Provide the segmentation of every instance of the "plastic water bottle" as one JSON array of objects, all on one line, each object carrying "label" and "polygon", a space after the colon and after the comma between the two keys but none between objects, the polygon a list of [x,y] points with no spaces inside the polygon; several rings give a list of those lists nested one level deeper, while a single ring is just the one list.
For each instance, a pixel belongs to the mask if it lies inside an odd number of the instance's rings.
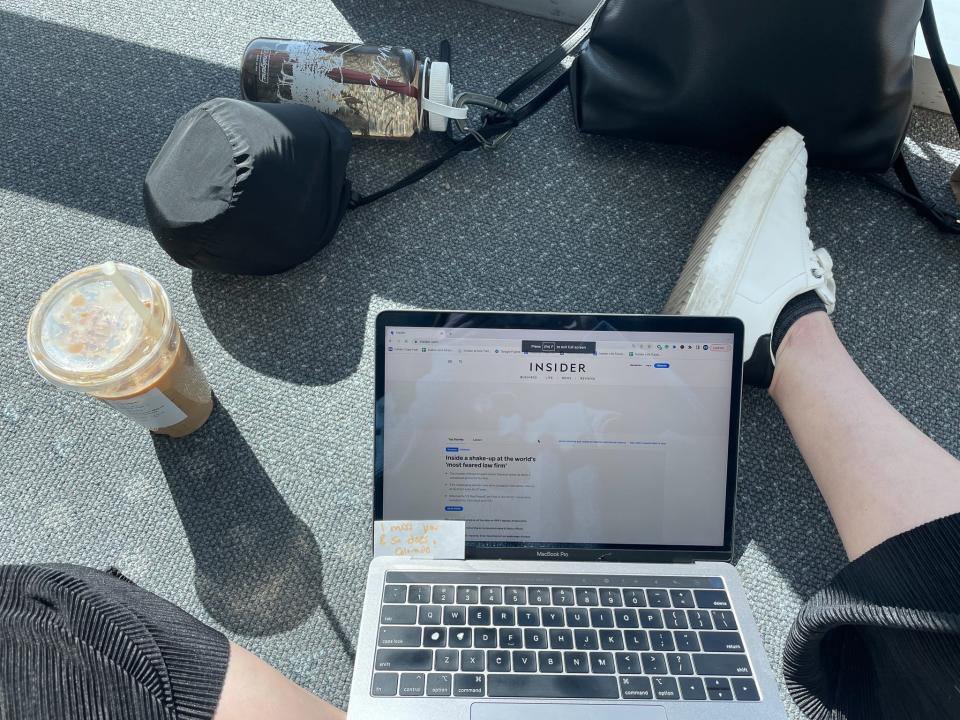
[{"label": "plastic water bottle", "polygon": [[267,38],[257,38],[249,43],[244,53],[241,72],[242,95],[245,99],[260,102],[292,102],[306,104],[340,119],[355,136],[386,138],[411,138],[420,130],[445,131],[450,117],[466,118],[466,111],[453,107],[453,87],[450,81],[450,68],[448,62],[434,61],[404,47]]}]

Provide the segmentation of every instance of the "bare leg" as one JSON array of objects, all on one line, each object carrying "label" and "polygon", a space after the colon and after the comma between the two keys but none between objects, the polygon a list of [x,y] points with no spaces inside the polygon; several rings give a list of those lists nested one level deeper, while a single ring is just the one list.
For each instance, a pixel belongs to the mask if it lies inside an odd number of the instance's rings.
[{"label": "bare leg", "polygon": [[778,351],[774,376],[769,391],[783,414],[829,508],[849,558],[854,559],[886,539],[931,520],[960,511],[960,462],[922,433],[894,409],[869,382],[845,350],[826,314],[817,312],[801,317],[789,330]]},{"label": "bare leg", "polygon": [[241,647],[230,643],[230,657],[224,686],[214,720],[259,720],[263,718],[282,718],[286,720],[344,720],[346,714],[295,684],[269,665]]}]

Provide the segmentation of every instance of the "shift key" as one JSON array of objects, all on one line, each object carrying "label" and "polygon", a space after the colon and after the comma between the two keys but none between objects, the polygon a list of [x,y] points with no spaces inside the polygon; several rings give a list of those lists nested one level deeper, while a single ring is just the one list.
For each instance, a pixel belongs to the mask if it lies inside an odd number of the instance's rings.
[{"label": "shift key", "polygon": [[746,654],[695,654],[691,655],[698,675],[711,676],[751,676],[751,669]]},{"label": "shift key", "polygon": [[386,626],[382,626],[379,630],[378,646],[383,647],[419,647],[421,644],[422,628],[418,627]]},{"label": "shift key", "polygon": [[410,650],[406,649],[378,649],[376,655],[375,668],[379,671],[431,670],[433,656],[431,650],[427,649]]}]

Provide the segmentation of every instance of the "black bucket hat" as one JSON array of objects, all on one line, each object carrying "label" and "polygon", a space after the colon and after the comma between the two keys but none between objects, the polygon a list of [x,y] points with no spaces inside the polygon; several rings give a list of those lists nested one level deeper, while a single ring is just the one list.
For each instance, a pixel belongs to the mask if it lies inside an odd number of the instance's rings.
[{"label": "black bucket hat", "polygon": [[332,239],[344,215],[350,195],[350,184],[345,175],[351,147],[351,134],[339,120],[307,106],[296,104],[271,104],[219,98],[201,104],[181,117],[150,167],[144,183],[143,196],[149,226],[162,247],[177,262],[185,267],[227,273],[264,275],[282,272],[310,258]]}]

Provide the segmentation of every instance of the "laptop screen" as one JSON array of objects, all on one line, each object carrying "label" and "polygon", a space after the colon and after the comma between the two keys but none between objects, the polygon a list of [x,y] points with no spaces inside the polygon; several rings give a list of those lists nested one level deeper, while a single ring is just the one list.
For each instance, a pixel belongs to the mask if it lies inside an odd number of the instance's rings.
[{"label": "laptop screen", "polygon": [[566,548],[722,548],[729,543],[732,453],[736,452],[735,402],[739,406],[739,362],[734,331],[687,329],[680,318],[651,329],[623,329],[631,323],[596,317],[569,330],[544,327],[489,327],[490,323],[465,323],[460,319],[430,326],[382,323],[382,404],[378,409],[378,512],[383,519],[465,520],[467,545],[475,549],[540,548],[542,558]]}]

